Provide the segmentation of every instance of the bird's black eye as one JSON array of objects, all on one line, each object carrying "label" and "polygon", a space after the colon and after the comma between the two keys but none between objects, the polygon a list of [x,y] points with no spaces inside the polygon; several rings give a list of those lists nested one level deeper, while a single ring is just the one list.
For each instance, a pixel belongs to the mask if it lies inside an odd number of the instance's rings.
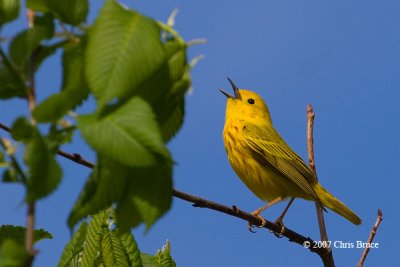
[{"label": "bird's black eye", "polygon": [[249,100],[248,98],[248,103],[250,104],[254,104],[255,103],[254,99],[250,98]]}]

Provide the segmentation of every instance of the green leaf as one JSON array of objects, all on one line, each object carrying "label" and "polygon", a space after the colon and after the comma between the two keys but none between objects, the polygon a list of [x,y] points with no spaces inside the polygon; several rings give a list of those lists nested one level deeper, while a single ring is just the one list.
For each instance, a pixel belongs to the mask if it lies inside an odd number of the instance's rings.
[{"label": "green leaf", "polygon": [[33,135],[35,130],[35,129],[27,120],[25,117],[18,117],[14,122],[11,128],[11,134],[14,140],[19,141],[31,139]]},{"label": "green leaf", "polygon": [[189,73],[190,69],[186,59],[186,53],[187,45],[179,40],[174,39],[170,39],[164,44],[167,56],[167,64],[161,68],[158,72],[154,74],[151,80],[141,85],[138,94],[151,104],[155,113],[160,126],[161,133],[165,142],[169,141],[177,132],[180,128],[183,122],[184,110],[184,95],[191,85]]},{"label": "green leaf", "polygon": [[27,8],[29,8],[36,11],[42,12],[44,13],[49,11],[47,7],[44,2],[44,0],[27,0],[27,4],[26,2]]},{"label": "green leaf", "polygon": [[[25,234],[26,230],[24,227],[11,225],[2,225],[0,228],[0,267],[7,266],[17,266],[15,267],[25,266],[26,261],[29,257],[24,248],[25,242]],[[34,242],[44,239],[51,239],[52,235],[48,232],[42,229],[34,230]]]},{"label": "green leaf", "polygon": [[26,148],[24,158],[25,162],[28,167],[27,195],[26,198],[27,202],[31,202],[46,196],[56,189],[61,179],[61,170],[55,158],[55,153],[50,151],[49,150],[43,138],[37,133],[26,144]]},{"label": "green leaf", "polygon": [[5,183],[15,183],[20,182],[20,178],[19,180],[17,173],[14,168],[10,167],[3,172],[2,181]]},{"label": "green leaf", "polygon": [[186,54],[187,44],[181,42],[175,38],[171,38],[173,39],[168,39],[166,43],[164,44],[168,59],[168,65],[169,67],[171,80],[174,82],[178,81],[182,78],[186,71],[189,66],[187,64],[187,58]]},{"label": "green leaf", "polygon": [[60,145],[71,141],[76,128],[75,126],[68,126],[68,122],[67,125],[63,125],[63,127],[59,128],[57,124],[52,124],[50,128],[48,136],[46,137],[46,141],[49,151],[52,151],[53,153],[57,153]]},{"label": "green leaf", "polygon": [[172,168],[169,163],[159,164],[145,168],[129,168],[113,162],[109,159],[101,158],[81,193],[68,219],[68,224],[71,228],[81,219],[91,214],[93,214],[115,203],[117,210],[116,214],[118,227],[123,233],[143,222],[145,223],[148,228],[170,208],[172,197]]},{"label": "green leaf", "polygon": [[58,120],[66,114],[70,109],[70,98],[67,97],[68,93],[57,93],[59,94],[54,94],[49,97],[42,102],[34,109],[33,114],[34,118],[39,122],[54,122]]},{"label": "green leaf", "polygon": [[143,83],[148,80],[166,63],[165,52],[160,39],[160,31],[159,27],[155,21],[134,11],[124,8],[113,0],[106,0],[98,18],[89,33],[88,49],[86,56],[86,72],[90,88],[102,106],[115,98],[121,98],[132,95],[139,87]]},{"label": "green leaf", "polygon": [[17,267],[26,266],[28,261],[30,257],[28,253],[25,250],[23,245],[17,243],[15,240],[11,239],[7,239],[3,241],[0,247],[0,267]]},{"label": "green leaf", "polygon": [[156,255],[154,256],[146,253],[142,253],[141,256],[143,264],[143,267],[176,267],[176,264],[170,254],[171,253],[171,249],[170,242],[167,240],[166,246],[165,244],[162,249],[158,251]]},{"label": "green leaf", "polygon": [[6,99],[14,97],[25,97],[27,93],[27,91],[26,86],[17,72],[10,66],[12,65],[6,66],[3,61],[5,61],[4,60],[3,56],[0,56],[0,99]]},{"label": "green leaf", "polygon": [[5,183],[19,183],[23,180],[13,166],[8,166],[10,167],[3,172],[2,181]]},{"label": "green leaf", "polygon": [[41,29],[43,31],[44,39],[49,39],[53,37],[55,29],[54,22],[54,18],[50,13],[46,13],[42,15],[36,15],[34,19],[34,27]]},{"label": "green leaf", "polygon": [[73,263],[78,262],[79,266],[127,266],[142,267],[140,253],[132,234],[128,232],[121,234],[117,226],[115,226],[115,214],[113,208],[107,208],[94,215],[87,227],[85,223],[84,229],[80,228],[74,235],[72,239],[67,246],[57,267],[70,266],[74,266]]},{"label": "green leaf", "polygon": [[187,58],[186,53],[187,45],[176,38],[171,38],[165,44],[168,57],[168,64],[170,79],[172,83],[162,98],[159,99],[153,106],[158,119],[164,140],[169,141],[177,132],[180,128],[183,122],[184,110],[184,96],[186,92],[190,87],[191,82],[189,73],[190,69],[189,65],[187,63]]},{"label": "green leaf", "polygon": [[88,226],[87,222],[82,222],[82,223],[71,239],[66,246],[61,257],[59,262],[57,266],[60,267],[69,267],[76,257],[79,257],[79,253],[83,250],[84,244],[86,238],[86,234]]},{"label": "green leaf", "polygon": [[[24,246],[26,228],[21,226],[7,225],[3,225],[1,226],[0,227],[0,244],[2,244],[4,240],[9,239],[13,239],[18,244],[22,246]],[[42,229],[39,229],[34,231],[34,242],[37,242],[43,239],[52,239],[52,235],[48,232]]]},{"label": "green leaf", "polygon": [[135,240],[133,236],[130,232],[126,232],[120,236],[121,243],[124,249],[127,256],[128,256],[130,263],[132,267],[142,267],[142,263],[140,255],[140,251]]},{"label": "green leaf", "polygon": [[154,110],[157,115],[157,119],[159,122],[160,128],[163,136],[163,140],[167,142],[176,134],[182,125],[184,117],[184,95],[187,90],[190,86],[190,79],[185,77],[175,83],[171,91],[158,101],[154,106]]},{"label": "green leaf", "polygon": [[152,106],[161,129],[163,140],[168,141],[173,137],[182,125],[184,112],[184,94],[190,86],[189,68],[186,55],[187,45],[178,37],[170,36],[165,43],[161,43],[159,26],[152,21],[132,11],[123,9],[111,0],[107,0],[102,12],[104,16],[99,18],[89,35],[89,48],[86,59],[86,72],[91,90],[97,98],[101,108],[106,103],[116,98],[121,99],[137,95],[143,98]]},{"label": "green leaf", "polygon": [[[70,266],[131,266],[135,267],[148,266],[161,266],[176,267],[175,263],[170,254],[171,250],[169,240],[155,256],[145,254],[141,254],[135,241],[133,235],[129,232],[121,233],[119,227],[114,223],[116,222],[115,213],[113,208],[107,208],[94,215],[86,228],[86,224],[80,227],[67,246],[57,267]],[[79,265],[72,265],[76,263]]]},{"label": "green leaf", "polygon": [[82,252],[82,266],[88,267],[91,266],[99,266],[95,264],[101,256],[100,254],[102,238],[103,238],[104,232],[108,227],[107,222],[108,218],[108,214],[106,211],[102,211],[94,216],[93,217],[88,227],[86,235],[86,243]]},{"label": "green leaf", "polygon": [[84,67],[84,60],[87,43],[86,36],[82,36],[78,44],[72,45],[65,48],[64,53],[62,58],[63,70],[62,92],[69,92],[64,96],[70,98],[70,109],[73,109],[77,106],[81,104],[83,100],[87,98],[89,91],[88,85],[86,79]]},{"label": "green leaf", "polygon": [[47,19],[44,19],[37,23],[34,27],[27,30],[22,31],[13,38],[10,45],[10,56],[15,65],[21,70],[25,70],[29,59],[34,53],[38,51],[39,46],[42,40],[46,39],[51,38],[53,34],[54,26],[51,21]]},{"label": "green leaf", "polygon": [[49,45],[40,45],[36,48],[34,56],[34,69],[35,71],[39,69],[39,68],[46,58],[52,55],[56,52],[58,48],[62,47],[67,41],[62,41],[55,44]]},{"label": "green leaf", "polygon": [[101,155],[103,155],[125,166],[150,166],[161,160],[169,160],[170,157],[168,151],[164,146],[158,126],[150,107],[145,101],[135,96],[128,101],[119,105],[108,108],[101,116],[91,115],[78,116],[78,127],[89,145],[97,151]]},{"label": "green leaf", "polygon": [[141,253],[141,259],[143,266],[144,267],[159,267],[159,265],[155,256],[152,255],[147,253]]},{"label": "green leaf", "polygon": [[88,11],[88,0],[71,0],[67,1],[63,0],[42,0],[50,11],[63,22],[74,25],[77,25],[85,21]]},{"label": "green leaf", "polygon": [[62,58],[63,70],[63,81],[61,93],[52,95],[35,108],[33,114],[36,120],[40,122],[45,122],[56,121],[65,115],[68,111],[73,109],[77,106],[82,103],[83,100],[87,98],[89,92],[84,73],[84,64],[83,62],[86,44],[84,37],[80,43],[66,47]]},{"label": "green leaf", "polygon": [[102,252],[101,250],[102,257],[104,261],[105,266],[119,266],[123,267],[125,266],[129,266],[127,255],[126,255],[120,240],[116,232],[108,229],[108,231],[105,231],[102,239],[101,246]]},{"label": "green leaf", "polygon": [[130,168],[127,179],[127,191],[117,208],[116,214],[117,218],[117,224],[121,232],[124,232],[137,225],[143,222],[145,223],[147,230],[170,208],[172,201],[172,165],[168,164],[160,164],[146,168]]},{"label": "green leaf", "polygon": [[20,1],[18,0],[0,0],[0,28],[1,26],[1,25],[13,20],[17,18],[19,14]]},{"label": "green leaf", "polygon": [[68,226],[71,228],[81,219],[89,215],[94,214],[110,206],[114,201],[118,201],[124,193],[126,186],[126,182],[127,168],[104,158],[99,158],[97,163],[86,184],[74,206],[68,219]]}]

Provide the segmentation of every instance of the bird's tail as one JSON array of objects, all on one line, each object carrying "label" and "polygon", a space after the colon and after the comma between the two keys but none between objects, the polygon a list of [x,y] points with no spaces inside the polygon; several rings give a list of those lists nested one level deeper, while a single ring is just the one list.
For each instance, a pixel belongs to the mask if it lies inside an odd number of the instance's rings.
[{"label": "bird's tail", "polygon": [[336,198],[324,188],[319,184],[316,184],[314,188],[314,189],[319,197],[319,198],[322,203],[322,205],[330,209],[336,213],[342,216],[354,224],[357,225],[361,224],[361,219],[351,210],[339,200]]}]

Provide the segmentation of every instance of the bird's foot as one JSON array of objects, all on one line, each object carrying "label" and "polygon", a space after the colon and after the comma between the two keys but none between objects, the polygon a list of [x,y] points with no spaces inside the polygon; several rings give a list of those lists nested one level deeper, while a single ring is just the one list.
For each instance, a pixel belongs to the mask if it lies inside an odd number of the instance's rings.
[{"label": "bird's foot", "polygon": [[256,216],[257,217],[261,220],[261,224],[259,225],[253,225],[250,223],[248,223],[248,228],[250,232],[254,233],[256,232],[252,229],[255,227],[259,228],[263,228],[266,225],[267,221],[260,215],[258,211],[254,211],[253,213],[252,211],[252,215]]},{"label": "bird's foot", "polygon": [[280,217],[275,221],[276,225],[277,223],[281,228],[279,232],[275,232],[275,230],[273,233],[276,237],[281,238],[282,238],[284,233],[285,233],[286,230],[284,225],[283,222],[282,217]]}]

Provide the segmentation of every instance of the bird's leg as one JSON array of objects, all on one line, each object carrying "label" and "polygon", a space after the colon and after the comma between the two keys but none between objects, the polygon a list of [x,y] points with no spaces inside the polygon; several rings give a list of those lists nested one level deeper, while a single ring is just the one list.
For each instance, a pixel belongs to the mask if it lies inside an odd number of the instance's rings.
[{"label": "bird's leg", "polygon": [[[284,199],[282,197],[278,197],[276,198],[262,207],[252,212],[251,214],[258,217],[262,222],[261,225],[257,226],[257,227],[261,228],[265,226],[266,222],[266,220],[259,214],[268,208],[278,203]],[[250,222],[248,225],[248,228],[251,233],[252,231],[252,226]]]},{"label": "bird's leg", "polygon": [[290,207],[295,199],[295,197],[292,197],[288,203],[286,207],[282,213],[277,219],[275,222],[281,226],[281,229],[279,233],[277,233],[279,238],[280,237],[281,237],[285,230],[285,227],[283,223],[283,219],[287,212]]}]

